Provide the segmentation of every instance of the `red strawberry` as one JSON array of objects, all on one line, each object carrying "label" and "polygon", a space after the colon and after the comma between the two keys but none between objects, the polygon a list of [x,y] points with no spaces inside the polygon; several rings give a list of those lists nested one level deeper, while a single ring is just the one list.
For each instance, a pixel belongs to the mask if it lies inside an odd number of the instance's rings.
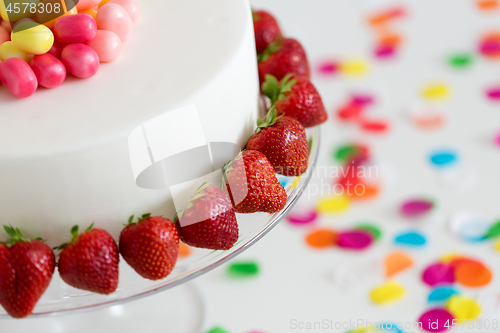
[{"label": "red strawberry", "polygon": [[271,99],[272,104],[276,103],[276,107],[278,115],[283,114],[298,120],[305,127],[309,127],[317,125],[326,121],[328,116],[323,104],[321,97],[312,83],[308,79],[299,76],[295,77],[289,74],[284,77],[280,82],[273,76],[268,74],[265,81],[262,86],[262,92]]},{"label": "red strawberry", "polygon": [[15,318],[22,318],[31,314],[36,304],[49,285],[55,268],[55,257],[51,248],[41,241],[25,239],[19,230],[11,227],[4,226],[5,231],[12,239],[6,244],[0,242],[0,303],[4,308],[8,314]]},{"label": "red strawberry", "polygon": [[281,116],[277,117],[277,112],[274,108],[268,112],[265,120],[259,118],[257,122],[258,126],[256,132],[249,140],[247,144],[247,149],[252,150],[256,150],[262,152],[273,166],[276,173],[288,176],[299,176],[305,172],[308,166],[309,148],[306,136],[305,130],[301,123],[295,119],[287,116]]},{"label": "red strawberry", "polygon": [[273,167],[264,154],[255,150],[245,150],[226,166],[224,171],[226,183],[231,201],[237,213],[248,213],[261,212],[274,213],[284,208],[287,200],[287,195],[285,190],[281,184],[277,180]]},{"label": "red strawberry", "polygon": [[252,11],[252,13],[257,53],[261,53],[267,48],[269,44],[277,39],[281,34],[279,26],[275,18],[269,13],[260,9],[259,11]]},{"label": "red strawberry", "polygon": [[151,217],[150,214],[144,214],[137,223],[133,223],[133,216],[129,219],[129,223],[122,231],[120,235],[119,246],[120,252],[123,258],[138,274],[147,279],[154,280],[162,279],[169,275],[174,267],[177,260],[179,249],[179,235],[174,223],[170,220],[166,218],[155,216]]},{"label": "red strawberry", "polygon": [[260,85],[265,81],[265,75],[270,74],[274,76],[279,80],[283,78],[287,74],[295,74],[298,76],[303,76],[309,79],[310,75],[310,70],[306,54],[301,44],[297,40],[289,38],[279,38],[268,46],[258,57],[259,64],[258,66]]},{"label": "red strawberry", "polygon": [[102,229],[92,229],[92,224],[83,234],[78,233],[79,226],[75,226],[71,229],[72,239],[70,243],[64,244],[59,247],[62,251],[58,263],[58,268],[61,278],[68,284],[76,288],[98,293],[103,294],[109,294],[113,292],[117,289],[119,276],[118,271],[119,255],[118,248],[115,241],[108,232]]},{"label": "red strawberry", "polygon": [[190,200],[176,215],[174,219],[182,241],[187,244],[196,247],[217,250],[228,250],[235,244],[238,238],[238,225],[234,209],[227,194],[219,188],[214,186],[210,186],[205,182],[197,190]]}]

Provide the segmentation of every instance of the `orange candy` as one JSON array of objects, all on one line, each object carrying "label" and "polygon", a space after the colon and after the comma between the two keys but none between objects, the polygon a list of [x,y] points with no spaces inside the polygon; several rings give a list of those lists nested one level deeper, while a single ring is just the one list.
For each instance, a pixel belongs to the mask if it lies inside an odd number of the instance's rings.
[{"label": "orange candy", "polygon": [[467,287],[481,287],[489,284],[492,278],[492,272],[486,266],[479,262],[473,260],[465,259],[458,259],[452,262],[452,263],[455,268],[455,278],[457,282]]},{"label": "orange candy", "polygon": [[191,247],[190,247],[184,243],[180,241],[179,244],[179,248],[178,257],[180,258],[184,258],[189,256],[192,252],[192,251]]},{"label": "orange candy", "polygon": [[93,9],[88,9],[88,10],[80,12],[81,13],[87,14],[93,17],[95,21],[97,18],[96,19],[97,15],[97,10]]},{"label": "orange candy", "polygon": [[337,238],[337,234],[331,229],[324,228],[322,229],[317,229],[309,233],[306,237],[306,243],[310,246],[314,248],[325,248],[335,246]]},{"label": "orange candy", "polygon": [[389,254],[385,260],[385,273],[386,277],[391,277],[400,272],[414,265],[414,261],[410,256],[403,252],[398,251],[393,253]]},{"label": "orange candy", "polygon": [[390,21],[394,19],[405,15],[405,12],[403,8],[396,8],[398,7],[390,9],[368,16],[367,20],[370,25],[376,25],[385,23]]},{"label": "orange candy", "polygon": [[[48,28],[53,29],[56,21],[61,17],[66,16],[78,14],[78,11],[76,5],[70,1],[52,0],[42,0],[41,3],[45,4],[50,3],[54,6],[56,4],[62,4],[64,14],[61,15],[54,18],[54,12],[49,13],[45,12],[36,12],[36,21],[42,23]],[[70,4],[69,9],[67,8],[66,3]]]},{"label": "orange candy", "polygon": [[380,188],[378,185],[363,184],[364,191],[359,190],[359,186],[357,189],[357,193],[354,189],[351,189],[351,192],[348,194],[351,199],[356,200],[364,200],[371,199],[378,195]]},{"label": "orange candy", "polygon": [[477,0],[476,3],[477,7],[482,10],[487,11],[496,9],[500,7],[500,2],[497,0]]}]

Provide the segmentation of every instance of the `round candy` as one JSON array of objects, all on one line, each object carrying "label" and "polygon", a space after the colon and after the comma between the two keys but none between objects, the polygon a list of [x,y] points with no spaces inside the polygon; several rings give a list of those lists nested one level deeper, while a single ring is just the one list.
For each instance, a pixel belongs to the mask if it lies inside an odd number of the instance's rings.
[{"label": "round candy", "polygon": [[427,99],[433,100],[438,99],[443,99],[448,98],[450,94],[450,90],[449,86],[445,83],[434,83],[425,86],[422,91],[423,96]]},{"label": "round candy", "polygon": [[374,239],[374,240],[378,240],[382,236],[382,232],[380,229],[380,228],[373,224],[369,223],[363,223],[356,225],[354,229],[357,230],[362,230],[366,231],[370,233]]},{"label": "round candy", "polygon": [[[41,23],[51,29],[53,29],[56,23],[60,18],[72,15],[78,14],[77,8],[75,4],[72,0],[65,0],[66,7],[60,7],[61,0],[43,0],[39,3],[41,3],[46,10],[42,11],[37,11],[36,16],[36,21]],[[50,11],[50,7],[52,10]]]},{"label": "round candy", "polygon": [[418,217],[423,215],[429,212],[434,206],[433,202],[429,200],[421,199],[412,199],[404,202],[400,207],[400,211],[403,216],[408,217]]},{"label": "round candy", "polygon": [[21,50],[27,53],[34,54],[44,54],[50,50],[54,42],[54,36],[51,30],[45,26],[31,21],[25,21],[16,25],[13,30],[11,36],[12,42]]},{"label": "round candy", "polygon": [[109,4],[113,3],[121,6],[126,10],[133,22],[135,22],[135,21],[139,15],[140,11],[139,3],[135,0],[112,0],[107,3]]},{"label": "round candy", "polygon": [[104,30],[98,30],[96,36],[91,40],[86,43],[89,46],[94,49],[97,53],[101,62],[110,62],[115,60],[119,55],[121,51],[122,47],[122,43],[119,37],[114,33],[110,31]]},{"label": "round candy", "polygon": [[297,225],[301,225],[308,224],[313,222],[317,219],[318,215],[314,209],[300,208],[301,207],[297,208],[296,208],[286,215],[286,219],[291,223]]},{"label": "round candy", "polygon": [[28,97],[36,91],[38,84],[36,76],[30,66],[23,60],[16,58],[10,58],[3,62],[0,67],[0,81],[2,81],[8,90],[15,96],[19,98],[23,98]]},{"label": "round candy", "polygon": [[10,41],[10,34],[4,27],[0,26],[0,45],[4,43],[5,42]]},{"label": "round candy", "polygon": [[48,53],[46,54],[36,56],[30,61],[30,65],[34,72],[38,80],[39,85],[46,88],[54,88],[58,86],[63,83],[66,77],[66,69],[63,63],[56,57]]},{"label": "round candy", "polygon": [[428,311],[421,315],[418,321],[421,325],[422,329],[428,332],[443,332],[447,330],[451,327],[454,318],[452,314],[448,311],[444,309],[439,308],[435,308]]},{"label": "round candy", "polygon": [[494,86],[496,87],[491,87],[486,90],[486,94],[489,99],[493,101],[500,101],[500,86]]},{"label": "round candy", "polygon": [[4,61],[10,58],[18,58],[23,60],[27,62],[29,62],[33,56],[19,49],[11,40],[0,45],[0,61]]},{"label": "round candy", "polygon": [[500,237],[500,221],[496,221],[489,229],[485,236],[486,239],[492,239]]},{"label": "round candy", "polygon": [[349,200],[347,197],[343,196],[328,196],[330,197],[325,197],[321,199],[320,200],[317,207],[318,212],[323,213],[337,213],[342,212],[348,208],[349,206]]},{"label": "round candy", "polygon": [[247,261],[249,262],[234,262],[229,266],[227,271],[229,275],[236,277],[240,277],[253,276],[257,275],[259,272],[259,267],[257,263],[252,261]]},{"label": "round candy", "polygon": [[79,12],[80,12],[88,10],[97,6],[101,3],[101,0],[79,0],[77,4],[77,8]]},{"label": "round candy", "polygon": [[340,247],[347,249],[357,250],[361,250],[366,248],[372,244],[374,239],[370,232],[362,230],[356,230],[352,231],[341,232],[338,236],[337,245]]},{"label": "round candy", "polygon": [[323,62],[318,65],[317,69],[320,74],[326,76],[335,74],[338,70],[339,68],[339,64],[334,61],[332,61],[328,60]]},{"label": "round candy", "polygon": [[67,45],[63,50],[61,54],[61,59],[65,65],[68,72],[79,78],[87,78],[91,77],[96,74],[99,68],[99,58],[97,53],[90,47],[84,44],[76,43]]},{"label": "round candy", "polygon": [[463,68],[468,66],[472,63],[473,59],[473,58],[472,54],[468,53],[458,53],[456,54],[452,54],[449,58],[449,64],[454,67],[459,68]]},{"label": "round candy", "polygon": [[490,283],[492,279],[492,274],[490,270],[486,266],[479,262],[473,260],[463,259],[459,259],[453,264],[455,267],[455,277],[457,282],[465,286],[470,287],[481,287],[486,285]]},{"label": "round candy", "polygon": [[459,212],[452,216],[450,223],[450,227],[451,231],[463,239],[470,242],[476,242],[485,240],[486,236],[492,225],[492,222],[489,220],[476,214],[468,212]]},{"label": "round candy", "polygon": [[441,263],[437,263],[431,265],[427,267],[423,273],[422,278],[423,282],[430,286],[434,286],[441,283],[454,283],[455,279],[454,273],[454,269],[452,265]]},{"label": "round candy", "polygon": [[89,41],[96,36],[97,30],[97,26],[96,22],[93,17],[87,14],[77,14],[72,16],[61,17],[55,24],[54,28],[54,32],[56,39],[62,43],[84,43]]},{"label": "round candy", "polygon": [[481,308],[479,304],[474,300],[464,296],[460,295],[453,295],[446,304],[446,308],[455,318],[459,319],[459,324],[464,324],[470,320],[474,320],[478,318],[481,312]]},{"label": "round candy", "polygon": [[325,248],[334,246],[337,240],[337,236],[336,232],[330,229],[322,228],[324,229],[317,229],[307,234],[306,239],[306,243],[310,246],[314,248]]},{"label": "round candy", "polygon": [[390,302],[395,301],[403,297],[405,293],[405,289],[397,282],[387,282],[387,283],[372,290],[370,294],[371,300],[376,304],[384,304]]},{"label": "round candy", "polygon": [[97,21],[97,10],[93,9],[88,9],[90,10],[83,11],[79,13],[87,14],[91,16]]},{"label": "round candy", "polygon": [[388,255],[385,260],[384,265],[385,263],[385,273],[386,277],[390,277],[395,275],[412,266],[413,266],[414,262],[412,258],[407,254],[403,252],[394,252]]},{"label": "round candy", "polygon": [[417,232],[411,231],[412,232],[408,232],[397,235],[395,239],[395,243],[400,245],[415,246],[422,246],[426,244],[426,238],[421,234]]},{"label": "round candy", "polygon": [[375,98],[372,94],[362,93],[354,93],[351,97],[351,103],[355,105],[362,106],[368,106],[374,104],[375,100]]},{"label": "round candy", "polygon": [[122,42],[129,38],[132,33],[133,27],[133,23],[130,17],[124,8],[117,4],[110,3],[100,9],[97,14],[97,25],[100,30],[106,30],[111,31],[118,35]]},{"label": "round candy", "polygon": [[441,151],[436,151],[430,154],[430,161],[434,166],[439,167],[446,167],[452,165],[456,163],[458,159],[456,152],[449,150],[439,150]]},{"label": "round candy", "polygon": [[432,290],[428,297],[428,301],[431,302],[440,302],[448,300],[451,297],[456,294],[458,294],[458,292],[455,288],[448,286],[442,286],[436,288]]}]

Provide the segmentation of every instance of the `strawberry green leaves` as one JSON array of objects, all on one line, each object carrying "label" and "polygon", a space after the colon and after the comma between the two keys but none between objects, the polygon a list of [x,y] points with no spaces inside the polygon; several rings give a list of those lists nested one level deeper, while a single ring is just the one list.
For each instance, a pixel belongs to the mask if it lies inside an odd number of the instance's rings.
[{"label": "strawberry green leaves", "polygon": [[270,74],[265,74],[265,81],[262,85],[262,92],[271,100],[271,104],[275,105],[279,100],[286,100],[285,93],[291,91],[292,87],[296,84],[297,80],[292,79],[293,74],[288,74],[279,82],[276,77]]}]

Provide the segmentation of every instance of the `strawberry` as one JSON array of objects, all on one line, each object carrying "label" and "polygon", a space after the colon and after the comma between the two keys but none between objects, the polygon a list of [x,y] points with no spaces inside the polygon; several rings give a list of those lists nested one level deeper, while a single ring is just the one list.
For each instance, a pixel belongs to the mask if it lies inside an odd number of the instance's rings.
[{"label": "strawberry", "polygon": [[121,232],[119,242],[119,249],[123,258],[138,274],[147,279],[154,280],[162,279],[169,275],[174,267],[177,260],[179,249],[179,235],[174,223],[170,220],[166,218],[155,216],[151,217],[150,214],[145,214],[134,224],[132,215],[130,218],[128,224]]},{"label": "strawberry", "polygon": [[309,79],[310,75],[310,70],[306,54],[301,44],[297,40],[289,38],[279,38],[271,43],[263,52],[258,55],[258,68],[260,84],[262,84],[265,80],[265,74],[271,74],[280,80],[287,74],[295,74],[298,76],[303,76]]},{"label": "strawberry", "polygon": [[78,233],[79,227],[75,226],[71,229],[72,239],[69,243],[64,244],[59,247],[62,251],[58,263],[58,268],[61,278],[68,284],[76,288],[107,295],[115,291],[118,285],[118,271],[119,255],[118,248],[115,241],[109,233],[102,229],[93,229],[93,223],[83,234]]},{"label": "strawberry", "polygon": [[55,257],[51,248],[41,241],[25,239],[19,229],[15,229],[11,227],[4,226],[4,229],[11,238],[7,243],[0,243],[0,303],[4,308],[8,314],[15,318],[22,318],[31,314],[36,304],[49,285],[55,268]]},{"label": "strawberry", "polygon": [[203,183],[197,190],[190,200],[176,215],[174,219],[182,241],[187,244],[196,247],[217,250],[228,250],[235,244],[238,238],[238,225],[234,209],[228,196],[224,191],[217,187]]},{"label": "strawberry", "polygon": [[277,116],[277,110],[272,108],[267,114],[265,119],[259,118],[257,122],[258,127],[255,134],[252,135],[247,144],[247,149],[252,150],[256,150],[262,152],[273,166],[276,173],[288,176],[299,176],[305,172],[308,166],[309,148],[306,136],[305,130],[301,123],[295,119],[287,116]]},{"label": "strawberry", "polygon": [[257,53],[261,53],[267,48],[269,44],[277,39],[281,34],[279,26],[275,18],[269,13],[260,9],[259,11],[252,11],[252,13]]},{"label": "strawberry", "polygon": [[271,103],[276,105],[278,115],[283,114],[298,120],[305,127],[311,127],[322,123],[326,121],[328,116],[323,104],[321,97],[312,83],[306,78],[299,76],[295,77],[290,74],[286,75],[279,83],[275,76],[267,74],[265,77],[265,81],[262,86],[262,92],[271,99]]},{"label": "strawberry", "polygon": [[274,168],[264,154],[259,151],[253,150],[246,150],[241,153],[224,167],[224,176],[231,201],[237,213],[248,213],[261,212],[274,213],[284,208],[287,200],[287,195],[285,189],[278,181],[274,172]]}]

